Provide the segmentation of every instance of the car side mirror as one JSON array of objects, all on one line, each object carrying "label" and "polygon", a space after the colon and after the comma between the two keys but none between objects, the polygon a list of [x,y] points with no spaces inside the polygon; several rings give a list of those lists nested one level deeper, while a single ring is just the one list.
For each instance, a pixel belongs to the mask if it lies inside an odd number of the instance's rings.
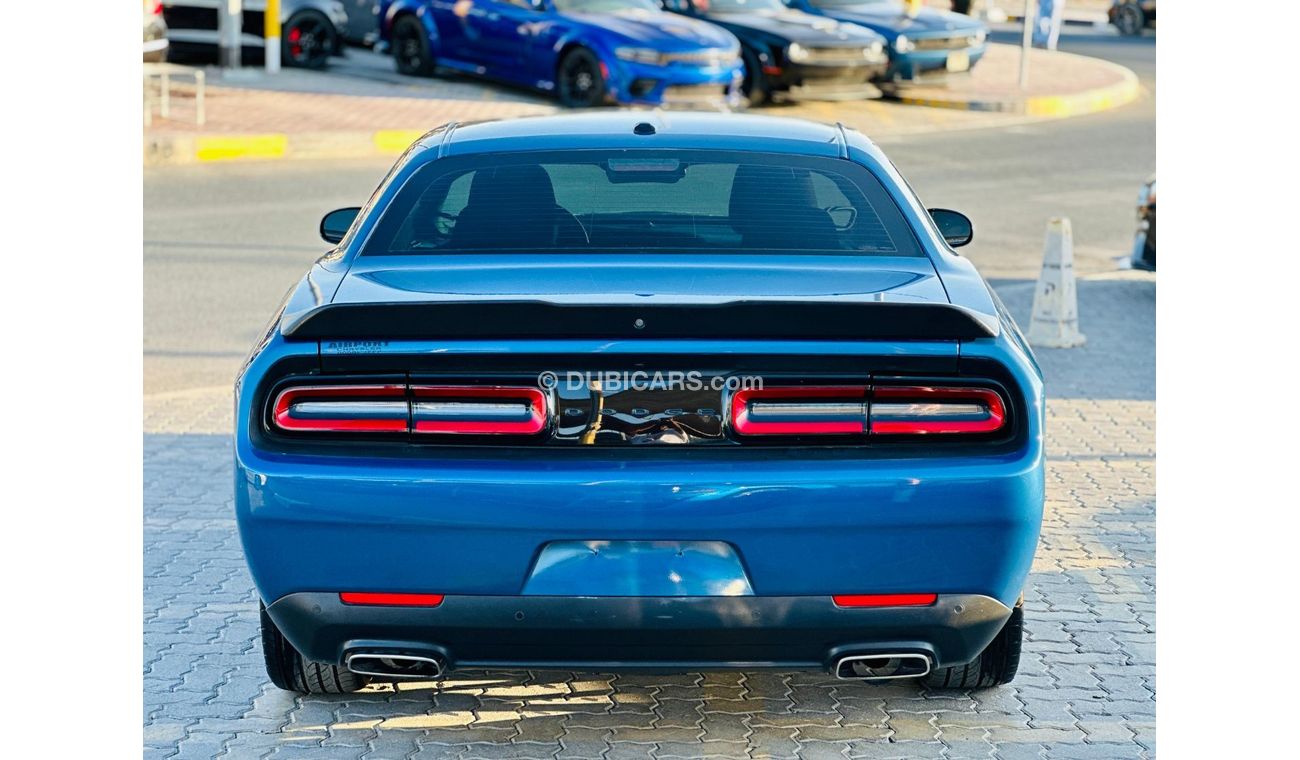
[{"label": "car side mirror", "polygon": [[935,208],[928,211],[948,245],[955,248],[969,244],[973,238],[973,224],[967,216],[954,210]]},{"label": "car side mirror", "polygon": [[328,213],[322,218],[319,228],[320,235],[326,242],[335,243],[341,242],[344,237],[361,210],[360,207],[348,207],[334,210]]}]

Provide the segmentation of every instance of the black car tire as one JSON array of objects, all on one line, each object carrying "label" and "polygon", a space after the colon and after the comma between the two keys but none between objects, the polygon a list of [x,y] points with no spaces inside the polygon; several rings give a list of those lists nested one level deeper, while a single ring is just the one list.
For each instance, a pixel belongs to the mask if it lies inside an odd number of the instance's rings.
[{"label": "black car tire", "polygon": [[282,52],[281,56],[284,65],[299,68],[318,70],[327,67],[329,58],[339,47],[338,34],[332,22],[320,12],[312,10],[304,10],[293,14],[283,27],[281,41]]},{"label": "black car tire", "polygon": [[743,61],[745,69],[745,75],[741,86],[742,92],[749,106],[753,107],[765,104],[770,98],[770,91],[757,56],[751,51],[746,49],[743,54]]},{"label": "black car tire", "polygon": [[1141,8],[1135,4],[1129,3],[1119,7],[1116,12],[1116,18],[1115,25],[1122,34],[1129,36],[1140,36],[1146,24],[1145,14]]},{"label": "black car tire", "polygon": [[935,690],[970,689],[981,689],[1010,683],[1017,674],[1022,645],[1023,627],[1023,606],[1017,603],[1009,619],[995,638],[975,660],[965,665],[941,668],[933,671],[923,678],[924,685]]},{"label": "black car tire", "polygon": [[369,684],[370,679],[339,666],[308,661],[287,641],[266,612],[264,605],[259,605],[261,634],[266,669],[271,681],[278,688],[303,694],[343,694],[355,692]]},{"label": "black car tire", "polygon": [[575,108],[599,106],[605,102],[605,81],[601,71],[600,62],[594,53],[584,47],[575,47],[564,55],[557,66],[556,87],[557,95],[562,105]]},{"label": "black car tire", "polygon": [[429,77],[434,75],[436,64],[424,26],[417,18],[408,15],[400,18],[395,22],[392,33],[392,50],[397,70],[404,75]]}]

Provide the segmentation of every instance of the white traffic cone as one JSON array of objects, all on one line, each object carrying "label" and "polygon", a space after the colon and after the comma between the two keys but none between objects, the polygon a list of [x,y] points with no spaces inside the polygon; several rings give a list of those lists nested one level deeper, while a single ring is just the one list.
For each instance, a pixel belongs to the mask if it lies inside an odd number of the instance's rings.
[{"label": "white traffic cone", "polygon": [[1087,339],[1079,332],[1076,283],[1073,267],[1073,250],[1071,224],[1069,218],[1051,218],[1048,223],[1043,264],[1035,292],[1028,338],[1032,345],[1053,348],[1067,348],[1083,345]]}]

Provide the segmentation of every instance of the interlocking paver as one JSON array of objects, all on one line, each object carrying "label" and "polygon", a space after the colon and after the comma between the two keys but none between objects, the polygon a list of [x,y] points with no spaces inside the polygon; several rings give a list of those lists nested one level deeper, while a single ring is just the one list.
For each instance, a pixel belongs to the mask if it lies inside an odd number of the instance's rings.
[{"label": "interlocking paver", "polygon": [[[296,697],[269,686],[262,670],[255,593],[245,570],[232,517],[229,389],[148,395],[145,406],[144,744],[146,758],[456,758],[478,757],[609,758],[631,757],[870,758],[1151,758],[1155,753],[1154,390],[1154,283],[1112,280],[1080,283],[1082,326],[1090,341],[1081,349],[1040,352],[1049,388],[1047,502],[1041,547],[1026,588],[1027,634],[1019,678],[1009,687],[974,693],[930,693],[904,682],[880,687],[839,681],[819,673],[600,674],[464,672],[439,682],[376,686],[347,697]],[[1023,320],[1033,289],[1021,283],[1000,283],[1002,297]]]}]

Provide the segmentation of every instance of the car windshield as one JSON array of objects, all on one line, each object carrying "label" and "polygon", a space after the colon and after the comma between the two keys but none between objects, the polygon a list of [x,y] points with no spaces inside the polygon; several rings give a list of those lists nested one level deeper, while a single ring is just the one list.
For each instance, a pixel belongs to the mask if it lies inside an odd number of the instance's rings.
[{"label": "car windshield", "polygon": [[561,12],[588,13],[604,13],[631,10],[644,10],[657,11],[661,10],[660,5],[653,0],[554,0],[555,9]]},{"label": "car windshield", "polygon": [[905,256],[923,256],[902,215],[881,183],[863,166],[840,159],[718,151],[643,150],[639,151],[567,151],[471,156],[433,161],[416,172],[392,201],[363,249],[363,255],[408,255],[471,252],[649,252],[716,253],[766,251]]},{"label": "car windshield", "polygon": [[735,13],[788,10],[781,0],[695,0],[695,7],[702,12]]}]

